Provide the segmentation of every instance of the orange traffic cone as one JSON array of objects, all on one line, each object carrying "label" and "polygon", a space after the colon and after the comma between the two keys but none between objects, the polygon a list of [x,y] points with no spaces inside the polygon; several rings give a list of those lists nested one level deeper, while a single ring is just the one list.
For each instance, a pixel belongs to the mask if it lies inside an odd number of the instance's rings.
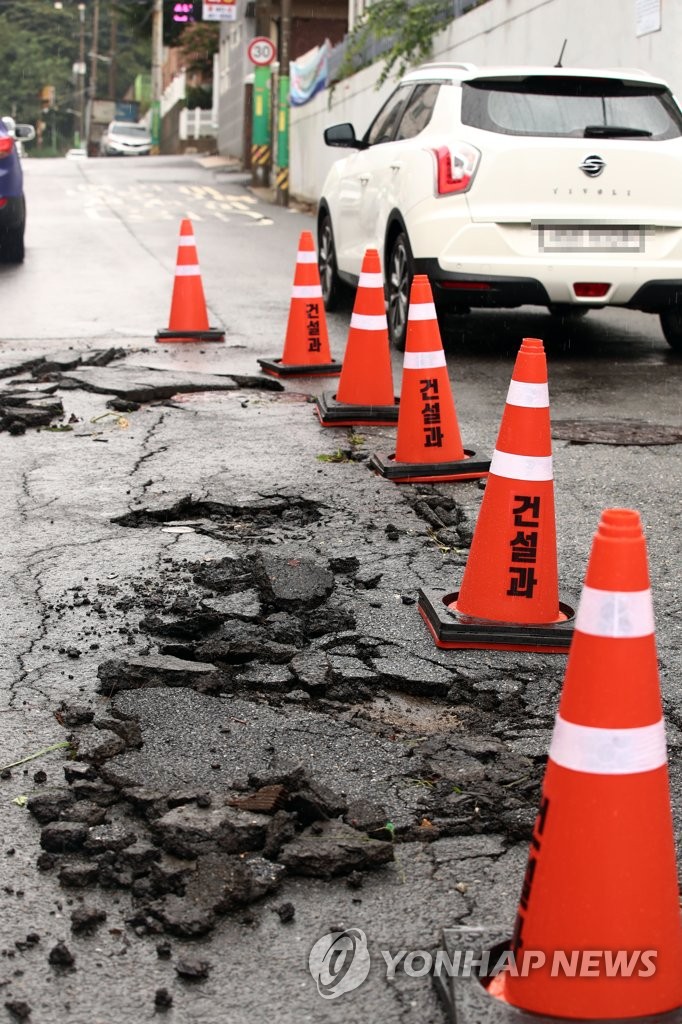
[{"label": "orange traffic cone", "polygon": [[154,337],[157,342],[224,341],[224,331],[216,328],[209,327],[206,304],[192,225],[190,219],[183,219],[181,223],[174,284],[168,329],[159,329]]},{"label": "orange traffic cone", "polygon": [[384,287],[379,255],[377,249],[366,249],[355,299],[341,375],[337,392],[324,392],[316,401],[316,410],[322,426],[394,425],[398,418],[398,400],[394,398],[389,337],[385,308]]},{"label": "orange traffic cone", "polygon": [[486,475],[490,464],[472,451],[463,448],[429,281],[425,275],[415,275],[411,288],[406,346],[404,359],[395,455],[374,453],[369,460],[369,467],[395,482],[433,482],[474,479]]},{"label": "orange traffic cone", "polygon": [[570,651],[512,944],[514,968],[496,975],[487,991],[512,1006],[550,1017],[597,1020],[646,1018],[682,1007],[682,933],[673,829],[646,547],[637,511],[616,509],[603,512],[594,542],[576,620],[575,637]]},{"label": "orange traffic cone", "polygon": [[303,231],[300,236],[283,356],[279,359],[257,359],[264,372],[278,377],[297,376],[335,376],[341,372],[341,364],[332,362],[327,331],[326,317],[312,232]]},{"label": "orange traffic cone", "polygon": [[571,641],[573,610],[559,599],[547,369],[543,343],[538,339],[524,339],[517,357],[496,446],[461,587],[456,593],[438,597],[425,590],[420,592],[419,609],[440,648],[485,648],[553,653],[565,652]]}]

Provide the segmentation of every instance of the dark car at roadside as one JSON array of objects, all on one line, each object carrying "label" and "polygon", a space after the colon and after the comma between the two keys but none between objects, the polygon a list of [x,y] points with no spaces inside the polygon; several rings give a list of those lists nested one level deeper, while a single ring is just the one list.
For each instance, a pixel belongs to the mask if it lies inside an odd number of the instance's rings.
[{"label": "dark car at roadside", "polygon": [[29,125],[9,123],[0,118],[0,262],[11,263],[21,263],[24,258],[24,236],[26,220],[26,205],[23,186],[23,173],[16,140],[30,141],[35,135],[33,127]]}]

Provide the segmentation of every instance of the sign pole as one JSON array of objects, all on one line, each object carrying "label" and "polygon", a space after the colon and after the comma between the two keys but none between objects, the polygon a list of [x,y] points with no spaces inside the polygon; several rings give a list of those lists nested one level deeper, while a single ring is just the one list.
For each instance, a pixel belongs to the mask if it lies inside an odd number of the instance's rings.
[{"label": "sign pole", "polygon": [[277,204],[283,206],[288,206],[289,199],[289,61],[291,26],[291,0],[281,0],[280,37],[280,75],[278,141]]},{"label": "sign pole", "polygon": [[255,66],[253,92],[253,108],[251,160],[253,183],[257,185],[260,167],[264,186],[270,184],[269,174],[271,161],[271,65],[275,59],[276,51],[274,44],[267,36],[257,36],[250,42],[246,55]]},{"label": "sign pole", "polygon": [[262,184],[269,185],[268,167],[271,156],[270,109],[270,84],[271,72],[269,66],[256,66],[254,74],[253,99],[253,121],[251,159],[253,178],[255,183],[262,174]]},{"label": "sign pole", "polygon": [[289,206],[289,75],[280,75],[279,84],[278,138],[277,151],[277,174],[276,178],[277,192],[277,205]]}]

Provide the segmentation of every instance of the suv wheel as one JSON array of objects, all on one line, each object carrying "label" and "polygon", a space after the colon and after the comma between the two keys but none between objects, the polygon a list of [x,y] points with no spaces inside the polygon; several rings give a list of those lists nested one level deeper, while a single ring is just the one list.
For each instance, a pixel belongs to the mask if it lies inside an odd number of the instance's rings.
[{"label": "suv wheel", "polygon": [[414,274],[414,265],[411,250],[407,236],[404,232],[400,232],[394,239],[391,246],[386,269],[386,283],[388,306],[388,317],[389,335],[394,346],[400,351],[404,351],[406,342],[408,309],[411,285]]},{"label": "suv wheel", "polygon": [[672,349],[677,352],[682,352],[682,311],[678,308],[672,308],[664,311],[660,313],[660,321],[663,333],[667,342]]},{"label": "suv wheel", "polygon": [[22,228],[11,230],[7,230],[0,238],[0,261],[6,263],[19,263],[23,262],[25,253],[24,244],[24,232]]},{"label": "suv wheel", "polygon": [[330,216],[326,212],[319,222],[318,233],[318,264],[324,305],[327,311],[332,311],[338,308],[344,290],[344,286],[338,275],[337,264],[332,226]]}]

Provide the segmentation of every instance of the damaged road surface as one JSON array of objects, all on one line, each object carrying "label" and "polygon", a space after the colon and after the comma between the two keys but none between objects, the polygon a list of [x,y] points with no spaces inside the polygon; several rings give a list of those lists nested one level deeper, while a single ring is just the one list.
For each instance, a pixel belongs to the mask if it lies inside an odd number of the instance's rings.
[{"label": "damaged road surface", "polygon": [[[0,443],[3,459],[2,752],[0,759],[0,1019],[47,1024],[108,1024],[166,1020],[175,1024],[292,1024],[364,1020],[392,1024],[442,1024],[444,1016],[429,978],[387,973],[383,952],[438,950],[443,926],[488,924],[511,933],[566,659],[520,653],[437,650],[416,609],[420,586],[453,587],[461,580],[481,499],[477,482],[398,487],[367,470],[370,451],[392,447],[391,429],[324,430],[309,400],[325,383],[301,379],[284,385],[256,372],[256,359],[282,337],[292,268],[279,266],[309,217],[273,209],[271,222],[237,230],[244,257],[233,292],[206,284],[228,336],[225,346],[152,346],[148,340],[165,313],[151,312],[148,338],[109,327],[96,337],[56,321],[53,341],[39,331],[0,353]],[[584,363],[570,356],[550,365],[562,422],[554,444],[561,585],[578,591],[600,509],[630,503],[641,511],[649,535],[675,812],[679,818],[682,699],[674,686],[682,661],[672,624],[679,611],[679,472],[674,423],[680,364],[656,362],[649,347],[608,370],[610,390],[628,394],[627,407],[601,416],[605,363],[594,362],[595,397],[585,391]],[[465,351],[452,357],[464,432],[492,450],[517,335],[542,335],[542,323],[517,314],[495,355]],[[307,966],[311,949],[321,937],[346,927],[363,930],[372,962],[366,982],[337,999],[323,998]],[[656,425],[602,443],[611,421],[643,421],[653,389],[666,443],[656,443]],[[264,260],[274,276],[254,318],[252,290],[239,286],[252,261]],[[207,266],[216,266],[228,223],[204,220]],[[161,252],[168,224],[134,221],[148,252]],[[165,170],[191,183],[207,175],[186,159]],[[329,318],[334,346],[341,350],[348,318]],[[181,198],[199,210],[198,191]],[[158,255],[158,279],[171,280]]]}]

